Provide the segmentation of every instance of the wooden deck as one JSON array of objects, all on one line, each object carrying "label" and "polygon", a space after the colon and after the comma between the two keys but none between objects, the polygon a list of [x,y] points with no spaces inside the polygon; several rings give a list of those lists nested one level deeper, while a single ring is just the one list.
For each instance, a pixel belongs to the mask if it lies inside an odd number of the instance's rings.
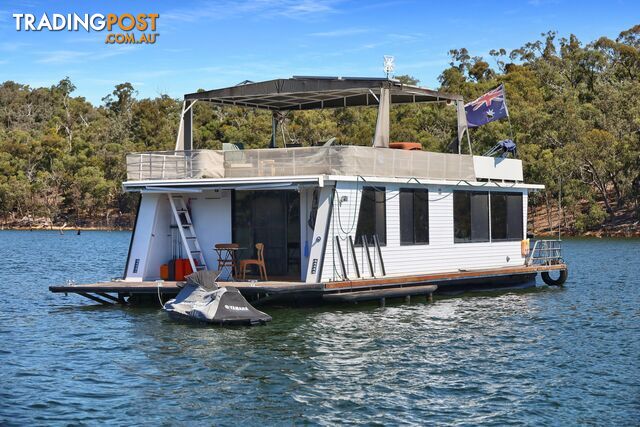
[{"label": "wooden deck", "polygon": [[325,289],[336,289],[387,286],[395,284],[401,284],[406,285],[423,283],[428,282],[439,282],[450,281],[460,279],[468,279],[505,276],[511,275],[530,274],[535,274],[539,272],[562,270],[567,270],[566,264],[557,264],[546,266],[523,266],[504,268],[469,270],[461,270],[454,272],[437,273],[406,276],[389,276],[378,278],[371,278],[356,280],[329,282],[325,284]]},{"label": "wooden deck", "polygon": [[[237,281],[220,282],[220,286],[235,286],[252,303],[280,302],[293,304],[303,301],[343,301],[359,301],[390,298],[408,297],[416,295],[430,296],[438,289],[466,285],[475,283],[479,285],[496,284],[508,285],[531,280],[537,273],[568,269],[565,264],[542,266],[523,266],[504,268],[473,270],[417,275],[393,276],[321,283],[307,283],[292,281],[235,282]],[[142,282],[113,281],[88,284],[79,284],[51,286],[50,291],[56,293],[75,293],[104,304],[125,303],[136,297],[149,299],[159,297],[164,300],[176,296],[180,289],[180,282],[172,281],[146,281]]]}]

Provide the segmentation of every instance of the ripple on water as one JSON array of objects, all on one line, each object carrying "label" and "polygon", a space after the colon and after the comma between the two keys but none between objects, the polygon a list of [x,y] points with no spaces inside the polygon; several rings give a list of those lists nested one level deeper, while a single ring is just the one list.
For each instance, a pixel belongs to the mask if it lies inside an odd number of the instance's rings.
[{"label": "ripple on water", "polygon": [[[630,425],[640,420],[640,321],[640,285],[636,271],[639,240],[568,240],[565,247],[572,274],[565,288],[496,293],[437,299],[433,304],[389,305],[383,310],[371,304],[295,310],[269,309],[275,320],[266,327],[220,329],[173,322],[155,308],[100,308],[74,296],[50,295],[46,286],[67,280],[88,281],[118,276],[128,247],[129,233],[86,232],[80,236],[41,232],[0,232],[0,257],[6,261],[0,283],[4,296],[0,303],[0,360],[4,380],[0,393],[0,424],[202,424],[206,425],[267,424],[365,424],[554,425],[597,424]],[[34,266],[29,272],[22,265]]]}]

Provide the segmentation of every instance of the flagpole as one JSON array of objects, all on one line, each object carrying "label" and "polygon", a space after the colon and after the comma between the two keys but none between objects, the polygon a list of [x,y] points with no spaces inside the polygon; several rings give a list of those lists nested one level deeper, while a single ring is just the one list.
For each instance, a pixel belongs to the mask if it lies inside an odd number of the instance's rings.
[{"label": "flagpole", "polygon": [[511,123],[510,118],[507,112],[508,124],[509,124],[510,136],[513,141],[514,139],[513,132]]},{"label": "flagpole", "polygon": [[509,127],[511,140],[515,142],[514,139],[512,126],[508,109],[506,98],[506,88],[504,88],[504,84],[502,84],[503,87],[504,99],[503,101],[506,112],[506,113],[508,120]]}]

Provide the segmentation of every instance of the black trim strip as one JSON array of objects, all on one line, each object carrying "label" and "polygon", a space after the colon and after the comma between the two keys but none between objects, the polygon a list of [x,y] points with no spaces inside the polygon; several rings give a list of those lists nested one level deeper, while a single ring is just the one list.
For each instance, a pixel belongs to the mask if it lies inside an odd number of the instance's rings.
[{"label": "black trim strip", "polygon": [[348,279],[348,275],[347,274],[343,256],[341,247],[340,243],[340,239],[339,236],[335,236],[336,245],[339,257],[342,275],[344,279]]},{"label": "black trim strip", "polygon": [[356,272],[357,278],[361,277],[357,260],[355,249],[351,235],[348,236],[349,245],[350,243],[351,254],[353,258],[355,270]]}]

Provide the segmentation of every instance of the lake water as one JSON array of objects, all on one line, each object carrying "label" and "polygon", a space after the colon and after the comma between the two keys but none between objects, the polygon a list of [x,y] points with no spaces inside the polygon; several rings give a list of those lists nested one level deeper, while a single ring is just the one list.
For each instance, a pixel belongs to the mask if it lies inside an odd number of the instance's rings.
[{"label": "lake water", "polygon": [[101,307],[81,297],[48,293],[48,286],[71,280],[86,282],[120,276],[128,247],[129,232],[90,232],[76,233],[0,231],[0,345],[0,425],[134,424],[155,425],[393,424],[518,425],[636,425],[640,424],[640,240],[566,240],[565,257],[570,266],[570,278],[563,289],[548,288],[436,299],[434,303],[366,305],[287,310],[269,309],[274,321],[264,327],[226,329],[175,323],[157,308]]}]

